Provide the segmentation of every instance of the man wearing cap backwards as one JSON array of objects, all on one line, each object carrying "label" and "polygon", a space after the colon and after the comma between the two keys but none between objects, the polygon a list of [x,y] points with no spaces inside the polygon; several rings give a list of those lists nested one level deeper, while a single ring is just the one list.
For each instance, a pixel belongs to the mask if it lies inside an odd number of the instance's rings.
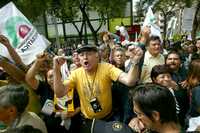
[{"label": "man wearing cap backwards", "polygon": [[141,48],[134,46],[129,46],[128,50],[130,51],[132,66],[128,73],[125,73],[119,69],[110,64],[106,63],[99,63],[99,56],[98,51],[96,46],[92,45],[84,45],[78,49],[79,56],[82,67],[79,68],[71,72],[71,74],[68,79],[63,82],[61,79],[60,70],[60,66],[65,62],[64,58],[59,56],[55,57],[53,62],[54,76],[54,86],[55,94],[59,97],[64,96],[69,89],[76,89],[79,95],[81,108],[81,112],[84,118],[89,119],[97,118],[98,119],[104,119],[111,114],[112,110],[112,98],[111,89],[112,81],[118,81],[128,86],[134,86],[138,78],[138,64],[143,54]]}]

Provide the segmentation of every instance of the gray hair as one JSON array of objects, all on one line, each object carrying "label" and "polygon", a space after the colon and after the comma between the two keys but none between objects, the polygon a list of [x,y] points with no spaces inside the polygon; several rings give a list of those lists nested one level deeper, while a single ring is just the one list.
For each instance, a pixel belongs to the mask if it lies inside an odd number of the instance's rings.
[{"label": "gray hair", "polygon": [[27,89],[25,89],[25,87],[21,85],[8,85],[0,87],[0,106],[3,107],[15,106],[17,110],[17,113],[20,114],[24,112],[29,102],[29,94]]}]

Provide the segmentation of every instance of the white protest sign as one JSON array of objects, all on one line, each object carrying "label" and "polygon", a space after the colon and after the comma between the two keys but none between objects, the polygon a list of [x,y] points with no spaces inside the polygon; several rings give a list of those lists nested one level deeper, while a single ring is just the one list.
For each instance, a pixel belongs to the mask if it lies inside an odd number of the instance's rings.
[{"label": "white protest sign", "polygon": [[188,32],[192,31],[193,26],[193,22],[195,14],[196,8],[194,7],[190,8],[184,8],[183,12],[182,23],[182,27],[183,31],[188,31]]},{"label": "white protest sign", "polygon": [[[0,34],[2,34],[8,38],[12,46],[16,51],[19,55],[24,63],[27,65],[31,63],[36,59],[36,55],[40,53],[45,50],[50,43],[41,36],[34,27],[24,15],[18,10],[14,4],[14,3],[11,2],[6,5],[0,9]],[[10,59],[11,59],[9,54],[6,48],[1,44],[0,45],[0,55],[4,56]]]},{"label": "white protest sign", "polygon": [[143,27],[147,26],[150,27],[151,31],[151,35],[154,35],[159,36],[161,40],[162,40],[160,27],[157,25],[156,24],[157,20],[155,15],[154,15],[152,10],[150,6],[148,10],[149,11],[147,11],[143,25]]}]

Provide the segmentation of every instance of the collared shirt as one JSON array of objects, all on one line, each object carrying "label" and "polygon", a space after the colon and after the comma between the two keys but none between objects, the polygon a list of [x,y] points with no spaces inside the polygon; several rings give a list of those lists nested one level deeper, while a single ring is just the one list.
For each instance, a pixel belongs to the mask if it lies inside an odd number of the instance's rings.
[{"label": "collared shirt", "polygon": [[171,75],[173,80],[177,83],[179,83],[183,81],[187,78],[188,70],[183,66],[185,65],[182,65],[177,72],[172,72]]},{"label": "collared shirt", "polygon": [[152,68],[156,65],[161,65],[165,63],[164,58],[165,57],[161,54],[159,54],[155,57],[150,54],[148,50],[145,52],[144,62],[142,68],[141,76],[140,81],[143,83],[152,82],[151,77],[150,79],[150,75]]}]

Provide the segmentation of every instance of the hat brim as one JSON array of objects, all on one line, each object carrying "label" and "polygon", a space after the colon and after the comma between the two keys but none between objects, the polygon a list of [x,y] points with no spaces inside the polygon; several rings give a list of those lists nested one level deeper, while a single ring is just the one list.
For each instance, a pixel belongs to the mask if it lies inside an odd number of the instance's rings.
[{"label": "hat brim", "polygon": [[77,52],[80,53],[88,51],[93,51],[97,52],[98,51],[96,47],[89,47],[85,46],[84,48],[84,46],[79,48],[78,47]]}]

